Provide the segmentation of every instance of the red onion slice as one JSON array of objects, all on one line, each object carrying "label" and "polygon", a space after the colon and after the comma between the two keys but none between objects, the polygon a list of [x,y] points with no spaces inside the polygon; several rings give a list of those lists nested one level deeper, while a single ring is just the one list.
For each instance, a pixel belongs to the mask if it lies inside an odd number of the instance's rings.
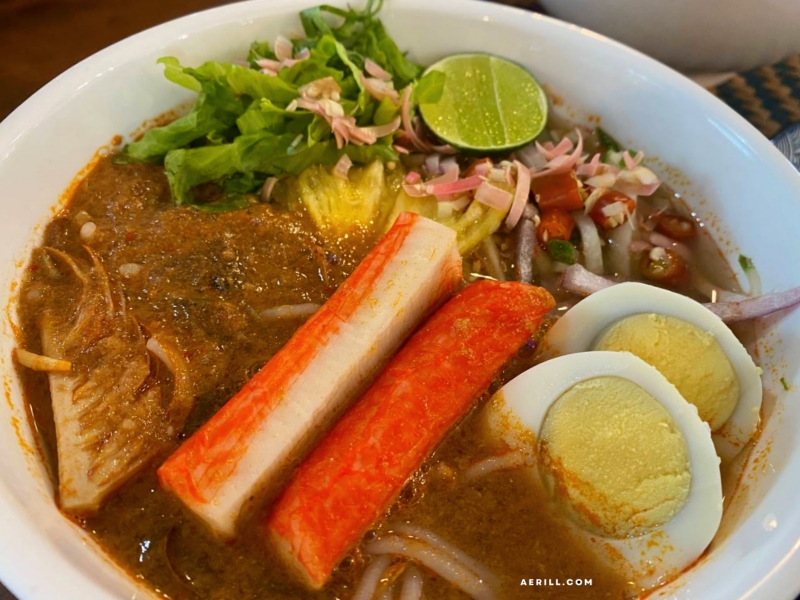
[{"label": "red onion slice", "polygon": [[765,316],[775,312],[796,306],[800,303],[800,286],[785,291],[770,293],[753,298],[732,302],[721,302],[705,304],[708,309],[727,323],[736,322]]},{"label": "red onion slice", "polygon": [[584,296],[586,296],[611,286],[614,282],[601,276],[594,274],[581,265],[576,263],[570,266],[564,271],[561,283],[561,287],[570,292]]},{"label": "red onion slice", "polygon": [[514,164],[516,169],[517,177],[517,183],[512,204],[505,222],[506,227],[510,230],[515,227],[522,215],[525,206],[530,195],[531,174],[528,168],[519,161],[515,159]]},{"label": "red onion slice", "polygon": [[365,61],[365,69],[369,75],[378,79],[385,81],[392,81],[392,75],[385,70],[379,65],[368,57]]},{"label": "red onion slice", "polygon": [[508,210],[512,200],[512,195],[506,191],[496,187],[485,181],[483,181],[478,187],[475,193],[475,200],[493,208],[504,211]]}]

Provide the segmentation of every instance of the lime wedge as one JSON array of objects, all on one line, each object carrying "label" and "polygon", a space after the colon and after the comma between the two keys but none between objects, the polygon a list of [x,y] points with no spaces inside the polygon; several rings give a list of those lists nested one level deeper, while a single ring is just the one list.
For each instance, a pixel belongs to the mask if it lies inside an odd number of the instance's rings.
[{"label": "lime wedge", "polygon": [[514,149],[532,141],[543,130],[547,117],[547,99],[541,87],[529,72],[513,62],[488,54],[465,54],[450,56],[429,67],[428,71],[441,71],[446,75],[441,99],[434,103],[419,104],[422,117],[433,133],[450,144],[462,149],[493,152]]}]

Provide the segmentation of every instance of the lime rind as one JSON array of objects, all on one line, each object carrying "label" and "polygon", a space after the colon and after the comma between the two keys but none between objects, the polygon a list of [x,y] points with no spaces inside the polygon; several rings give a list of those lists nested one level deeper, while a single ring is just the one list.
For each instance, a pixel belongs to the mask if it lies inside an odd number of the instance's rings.
[{"label": "lime rind", "polygon": [[420,103],[421,116],[431,131],[444,141],[458,148],[470,151],[499,152],[512,150],[533,141],[546,125],[548,104],[543,89],[528,71],[514,62],[488,54],[461,54],[447,57],[428,68],[427,72],[438,70],[445,74],[444,90],[436,103]]}]

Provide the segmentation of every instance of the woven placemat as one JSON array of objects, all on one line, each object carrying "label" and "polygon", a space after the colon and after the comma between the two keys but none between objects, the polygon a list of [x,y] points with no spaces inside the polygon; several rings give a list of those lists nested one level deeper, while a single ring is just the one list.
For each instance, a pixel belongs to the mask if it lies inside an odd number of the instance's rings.
[{"label": "woven placemat", "polygon": [[776,64],[758,67],[738,73],[723,83],[708,89],[737,111],[769,138],[773,137],[781,130],[792,124],[800,122],[800,55],[793,55]]}]

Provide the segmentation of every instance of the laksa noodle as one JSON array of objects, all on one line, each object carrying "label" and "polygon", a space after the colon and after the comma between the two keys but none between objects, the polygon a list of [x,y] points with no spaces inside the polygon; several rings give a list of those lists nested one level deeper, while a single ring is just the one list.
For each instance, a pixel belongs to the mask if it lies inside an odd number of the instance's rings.
[{"label": "laksa noodle", "polygon": [[115,562],[159,597],[184,600],[434,598],[633,598],[671,580],[698,561],[714,538],[723,513],[722,468],[747,449],[760,424],[761,372],[745,349],[749,320],[799,302],[797,290],[762,296],[753,264],[741,257],[751,288],[744,295],[693,214],[647,165],[644,153],[624,147],[603,129],[576,126],[548,113],[548,99],[532,74],[503,58],[482,54],[450,56],[426,69],[410,60],[388,36],[371,1],[363,11],[317,7],[300,13],[304,36],[254,43],[243,60],[188,67],[163,57],[166,78],[198,94],[192,111],[99,159],[46,229],[28,264],[17,307],[21,328],[16,357],[44,458],[51,467],[59,510],[89,533]]}]

